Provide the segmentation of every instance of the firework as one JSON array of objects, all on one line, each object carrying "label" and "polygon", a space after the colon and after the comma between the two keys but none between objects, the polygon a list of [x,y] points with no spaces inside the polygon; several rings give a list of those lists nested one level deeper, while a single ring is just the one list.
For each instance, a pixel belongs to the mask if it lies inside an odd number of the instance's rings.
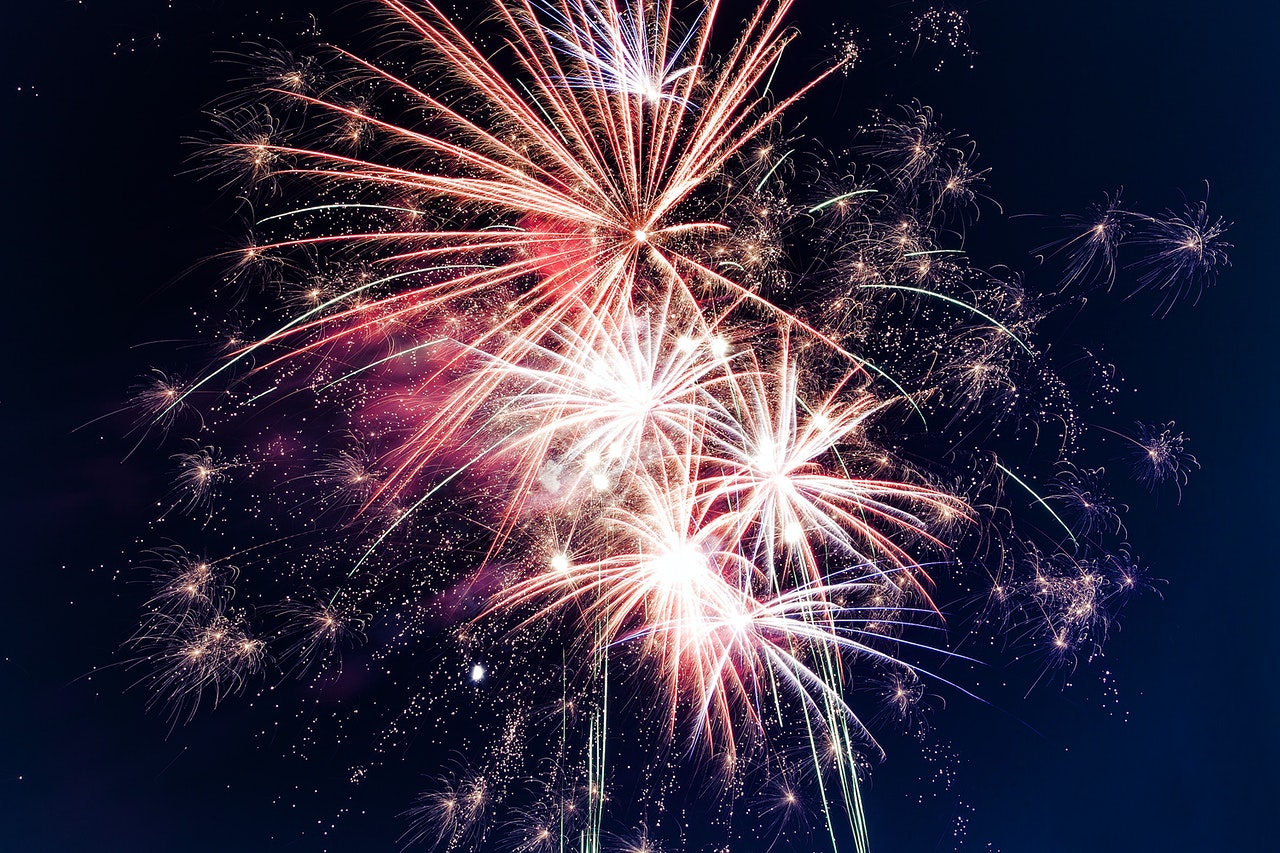
[{"label": "firework", "polygon": [[1131,246],[1142,254],[1127,265],[1137,273],[1137,284],[1130,295],[1146,290],[1155,290],[1161,296],[1155,313],[1166,314],[1178,303],[1189,297],[1198,298],[1201,292],[1215,283],[1220,270],[1230,265],[1229,250],[1233,247],[1222,237],[1231,226],[1224,219],[1211,217],[1206,201],[1185,204],[1182,211],[1166,210],[1162,215],[1152,216],[1121,208],[1121,192],[1117,192],[1102,204],[1094,205],[1085,216],[1067,215],[1063,217],[1065,227],[1073,235],[1040,248],[1053,254],[1063,254],[1066,259],[1064,287],[1079,285],[1111,287],[1115,283],[1121,246]]},{"label": "firework", "polygon": [[1180,499],[1182,488],[1187,484],[1190,470],[1199,468],[1199,461],[1185,449],[1187,441],[1183,433],[1174,431],[1175,424],[1170,422],[1160,425],[1136,424],[1137,437],[1120,436],[1131,443],[1131,462],[1136,478],[1153,490],[1162,483],[1173,482]]},{"label": "firework", "polygon": [[[174,549],[160,553],[148,615],[129,647],[177,721],[248,688],[269,665],[294,678],[338,679],[346,652],[380,640],[369,659],[388,674],[405,651],[449,634],[466,656],[469,689],[488,689],[498,644],[526,680],[520,699],[496,699],[488,754],[443,777],[411,807],[405,840],[451,850],[531,850],[668,849],[642,812],[627,833],[605,830],[614,751],[632,727],[646,743],[644,804],[683,790],[668,756],[681,752],[727,793],[761,776],[767,822],[820,828],[832,846],[867,847],[860,782],[879,747],[866,721],[889,713],[922,737],[929,662],[949,658],[941,576],[969,573],[991,583],[981,622],[1009,627],[1053,665],[1091,657],[1138,580],[1102,470],[1072,461],[1083,430],[1071,392],[1035,339],[1040,320],[1097,279],[1112,286],[1118,247],[1133,230],[1149,250],[1137,281],[1170,301],[1207,285],[1225,261],[1224,226],[1198,205],[1184,214],[1139,218],[1110,199],[1055,248],[1068,258],[1059,291],[1037,297],[1016,277],[979,270],[966,261],[957,234],[985,202],[975,146],[920,104],[870,120],[850,156],[804,155],[783,130],[788,112],[841,61],[790,95],[773,91],[774,72],[795,33],[783,24],[790,2],[765,3],[728,28],[715,2],[685,22],[669,0],[498,0],[487,32],[467,34],[431,2],[381,0],[402,46],[379,62],[334,48],[331,68],[264,49],[262,104],[223,111],[215,171],[228,182],[237,174],[264,194],[254,236],[229,275],[271,281],[284,315],[224,339],[225,353],[195,381],[180,384],[157,372],[138,400],[161,429],[204,399],[206,419],[245,444],[232,458],[201,442],[178,455],[173,507],[214,521],[213,502],[232,488],[268,492],[282,519],[268,526],[281,551],[251,548],[262,567],[277,566],[278,603],[252,612],[231,607],[237,571]],[[1142,482],[1184,484],[1189,458],[1169,426],[1130,440],[1148,453]],[[913,20],[916,43],[963,42],[964,18],[949,12]],[[435,674],[419,672],[391,738],[438,701]],[[1055,434],[1054,451],[1009,458],[1012,438],[1028,425]],[[1045,498],[1021,468],[1058,472]]]}]

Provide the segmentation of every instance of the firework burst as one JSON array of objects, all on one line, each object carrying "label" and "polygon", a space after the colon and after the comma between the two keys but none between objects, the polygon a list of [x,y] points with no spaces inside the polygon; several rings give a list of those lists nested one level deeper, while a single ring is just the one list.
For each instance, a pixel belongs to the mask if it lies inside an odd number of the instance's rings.
[{"label": "firework burst", "polygon": [[[495,747],[418,798],[405,839],[446,849],[599,850],[609,836],[638,851],[669,843],[647,829],[616,835],[605,829],[613,740],[631,724],[651,740],[643,804],[681,790],[669,757],[675,745],[731,792],[759,774],[781,799],[769,820],[790,826],[800,780],[831,846],[867,847],[860,789],[867,753],[880,754],[866,720],[893,711],[918,733],[929,662],[949,656],[939,574],[968,573],[991,582],[984,621],[1011,627],[1055,664],[1090,656],[1136,581],[1130,564],[1106,550],[1123,543],[1122,507],[1106,497],[1103,471],[1070,460],[1083,429],[1071,393],[1035,340],[1039,323],[1092,277],[1113,284],[1118,245],[1135,229],[1151,250],[1137,281],[1171,300],[1204,287],[1225,261],[1224,226],[1199,207],[1157,220],[1125,212],[1110,199],[1056,247],[1069,258],[1062,289],[1038,298],[1019,281],[968,264],[956,230],[985,203],[975,147],[920,104],[870,120],[851,158],[800,154],[781,130],[787,112],[840,62],[789,95],[773,91],[773,75],[795,33],[783,24],[790,2],[762,3],[728,37],[716,2],[684,24],[670,0],[498,0],[485,32],[468,34],[431,2],[380,1],[402,45],[377,63],[335,47],[333,66],[265,50],[262,104],[222,112],[218,175],[238,174],[264,194],[251,247],[237,252],[233,278],[255,271],[277,285],[284,317],[243,335],[198,380],[180,384],[157,372],[138,401],[163,430],[201,400],[216,400],[202,416],[231,434],[258,423],[236,463],[201,442],[178,456],[174,508],[215,518],[210,505],[231,487],[271,491],[284,519],[271,527],[281,542],[308,535],[315,548],[254,549],[264,566],[290,558],[275,606],[232,608],[232,568],[163,551],[145,623],[129,646],[177,721],[246,689],[270,664],[295,677],[337,678],[345,652],[381,637],[370,658],[388,673],[403,650],[450,635],[467,655],[472,690],[489,680],[485,649],[537,675],[491,727]],[[1130,440],[1149,454],[1142,481],[1185,483],[1183,440],[1166,427]],[[1005,451],[1026,427],[1058,433],[1052,449],[1010,460]],[[433,703],[437,680],[422,672],[392,730]],[[937,28],[966,29],[950,17],[915,21],[916,41],[943,42]],[[1025,465],[1059,473],[1047,500],[1016,470]],[[251,617],[273,626],[252,634]]]}]

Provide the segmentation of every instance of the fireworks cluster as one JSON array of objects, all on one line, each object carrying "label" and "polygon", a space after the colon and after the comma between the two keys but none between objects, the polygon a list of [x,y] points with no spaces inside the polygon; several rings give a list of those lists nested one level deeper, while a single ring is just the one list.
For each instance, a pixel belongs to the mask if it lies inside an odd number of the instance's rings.
[{"label": "fireworks cluster", "polygon": [[[978,595],[976,625],[1069,667],[1098,649],[1123,599],[1143,585],[1102,470],[1075,459],[1087,431],[1080,402],[1036,338],[1043,320],[1090,288],[1114,283],[1122,242],[1138,251],[1137,286],[1162,294],[1161,307],[1212,282],[1228,248],[1202,204],[1157,218],[1126,212],[1109,201],[1054,247],[1067,261],[1062,285],[1036,292],[1015,275],[986,272],[965,259],[962,235],[985,198],[975,147],[918,104],[872,115],[849,152],[826,154],[792,132],[796,101],[862,52],[850,49],[799,93],[773,91],[775,70],[796,34],[783,23],[789,2],[763,4],[741,20],[713,4],[690,16],[670,1],[502,0],[474,34],[425,1],[381,0],[390,47],[378,62],[333,47],[320,59],[261,50],[261,86],[221,108],[213,172],[255,195],[254,234],[227,277],[250,317],[266,293],[277,312],[221,331],[222,355],[192,382],[156,372],[137,397],[149,425],[168,432],[199,428],[178,455],[170,506],[213,530],[238,529],[251,540],[228,558],[198,558],[175,546],[153,551],[154,593],[128,654],[175,719],[286,675],[336,685],[347,659],[393,683],[406,697],[376,737],[383,745],[456,715],[455,694],[488,683],[464,759],[411,807],[406,840],[450,850],[659,850],[688,835],[663,809],[716,782],[716,826],[867,846],[859,782],[880,750],[866,721],[892,716],[922,734],[925,689],[951,689],[932,672],[949,658],[950,604]],[[1192,460],[1172,427],[1139,427],[1132,456],[1144,483],[1183,485]],[[952,12],[920,18],[920,40],[964,30]]]}]

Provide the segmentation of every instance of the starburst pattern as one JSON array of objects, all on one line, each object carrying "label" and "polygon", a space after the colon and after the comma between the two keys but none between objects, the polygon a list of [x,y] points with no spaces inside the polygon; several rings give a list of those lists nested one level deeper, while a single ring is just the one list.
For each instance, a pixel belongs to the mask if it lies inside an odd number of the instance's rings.
[{"label": "starburst pattern", "polygon": [[[770,822],[866,850],[860,786],[878,746],[869,722],[887,714],[922,738],[929,662],[962,657],[948,647],[948,577],[979,577],[990,593],[978,624],[1009,626],[1050,665],[1072,666],[1096,653],[1123,600],[1140,585],[1102,469],[1072,462],[1085,431],[1072,393],[1037,340],[1039,322],[1098,278],[1109,288],[1117,275],[1117,248],[1133,227],[1151,249],[1137,282],[1171,300],[1208,284],[1225,261],[1224,226],[1199,208],[1157,219],[1124,212],[1110,199],[1055,248],[1069,258],[1062,287],[1036,294],[1017,275],[980,270],[966,260],[960,235],[987,203],[975,145],[921,104],[871,117],[849,155],[806,154],[784,125],[799,100],[861,52],[849,49],[796,93],[778,94],[772,80],[794,32],[783,23],[789,1],[758,5],[728,34],[715,2],[685,22],[670,0],[498,0],[488,30],[468,33],[427,0],[380,0],[402,44],[377,62],[335,47],[330,67],[263,48],[263,90],[219,114],[218,180],[246,180],[263,198],[252,239],[234,255],[230,278],[272,282],[285,316],[223,337],[221,357],[191,383],[156,373],[138,399],[159,429],[204,400],[207,420],[242,440],[234,458],[201,441],[178,455],[174,507],[216,522],[212,505],[228,487],[271,494],[250,515],[273,517],[254,555],[289,591],[257,611],[231,607],[236,570],[163,551],[143,626],[128,646],[177,721],[244,690],[270,666],[291,677],[338,680],[353,649],[388,677],[407,669],[410,695],[381,738],[388,744],[443,702],[442,673],[401,663],[418,647],[452,637],[471,691],[519,668],[519,697],[496,690],[487,754],[443,777],[409,811],[405,841],[448,850],[531,850],[669,849],[648,821],[681,787],[669,755],[682,752],[732,791],[762,776]],[[651,783],[623,834],[605,830],[613,751],[630,727],[650,749],[640,774]],[[1183,441],[1168,428],[1130,440],[1157,459],[1138,473],[1145,482],[1186,481]],[[958,11],[934,10],[912,21],[915,43],[963,45],[968,26]],[[1029,453],[1014,448],[1028,426],[1053,437]],[[1046,498],[1023,468],[1058,472]],[[618,693],[643,697],[641,711],[618,705]]]}]

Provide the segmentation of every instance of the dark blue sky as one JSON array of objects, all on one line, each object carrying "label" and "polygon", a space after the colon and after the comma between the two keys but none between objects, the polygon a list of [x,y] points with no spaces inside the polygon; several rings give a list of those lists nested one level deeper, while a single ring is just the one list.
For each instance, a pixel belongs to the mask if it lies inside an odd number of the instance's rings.
[{"label": "dark blue sky", "polygon": [[[1211,210],[1232,220],[1233,266],[1201,300],[1157,320],[1142,297],[1090,306],[1065,334],[1119,364],[1127,390],[1116,404],[1120,419],[1177,420],[1201,463],[1180,503],[1135,492],[1130,536],[1163,592],[1133,602],[1101,661],[1078,674],[1068,690],[1002,691],[989,707],[953,695],[932,722],[958,780],[952,793],[918,781],[937,765],[898,753],[877,771],[867,800],[874,850],[951,850],[951,810],[964,809],[970,848],[1017,852],[1268,850],[1280,762],[1280,652],[1270,614],[1280,599],[1272,536],[1277,532],[1277,303],[1273,251],[1280,225],[1275,39],[1280,13],[1260,2],[1080,2],[1066,5],[990,0],[968,10],[974,68],[896,71],[882,65],[832,84],[809,106],[814,135],[832,139],[872,107],[920,99],[978,142],[993,196],[1009,215],[1074,212],[1123,185],[1135,205],[1154,210],[1200,196],[1208,179]],[[191,306],[208,307],[213,274],[188,268],[237,237],[229,200],[185,172],[190,138],[207,132],[202,107],[226,90],[231,70],[214,56],[259,33],[290,35],[306,15],[234,0],[33,3],[10,13],[3,54],[8,321],[0,412],[7,448],[3,616],[0,620],[0,847],[16,850],[395,850],[396,785],[431,770],[405,766],[351,796],[321,755],[308,764],[286,757],[268,708],[232,702],[172,733],[114,661],[144,595],[122,570],[140,547],[164,489],[163,461],[152,447],[125,463],[127,419],[75,428],[118,407],[132,381],[191,337]],[[989,207],[971,236],[975,258],[1031,266],[1028,220],[1006,220]],[[801,48],[825,44],[834,10],[800,9]],[[340,807],[369,813],[343,819],[327,842],[321,831]],[[1113,672],[1119,699],[1099,683],[1102,670]],[[859,4],[841,17],[859,26]]]}]

